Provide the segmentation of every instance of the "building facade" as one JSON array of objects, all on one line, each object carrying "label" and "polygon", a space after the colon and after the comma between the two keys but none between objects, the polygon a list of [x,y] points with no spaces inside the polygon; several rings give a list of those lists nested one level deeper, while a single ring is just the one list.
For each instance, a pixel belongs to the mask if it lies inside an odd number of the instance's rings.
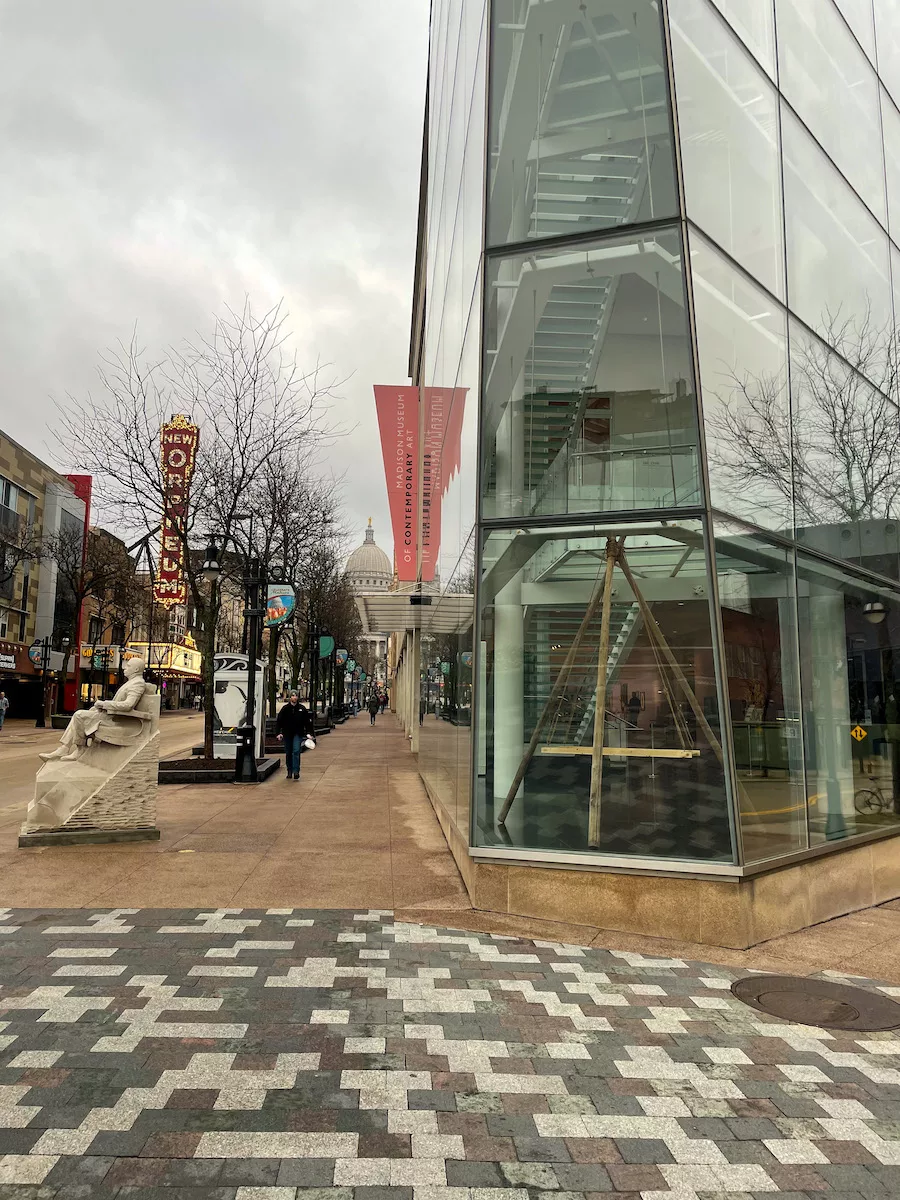
[{"label": "building facade", "polygon": [[[355,597],[359,598],[366,595],[375,596],[389,592],[393,583],[393,569],[388,555],[376,544],[371,518],[369,518],[363,543],[354,549],[348,558],[346,566],[346,577]],[[360,637],[361,647],[367,651],[367,660],[375,683],[385,683],[387,674],[387,651],[388,635],[380,630],[371,630]]]},{"label": "building facade", "polygon": [[[51,638],[50,670],[56,674],[63,666],[63,641],[73,625],[73,600],[52,556],[46,558],[39,553],[43,545],[68,538],[74,543],[85,536],[90,504],[90,477],[65,477],[0,431],[0,688],[10,700],[10,716],[36,718],[43,702],[41,671],[28,655],[29,647],[38,639]],[[73,701],[77,655],[70,655]]]},{"label": "building facade", "polygon": [[[426,719],[417,740],[421,771],[477,906],[741,946],[900,894],[900,674],[900,98],[899,0],[504,0],[433,0],[411,364],[414,383],[467,390],[459,481],[444,507],[442,538],[457,554],[444,590],[422,617],[419,695],[434,686],[433,662],[449,663],[469,713],[457,723]],[[473,627],[453,619],[469,578],[476,579]]]}]

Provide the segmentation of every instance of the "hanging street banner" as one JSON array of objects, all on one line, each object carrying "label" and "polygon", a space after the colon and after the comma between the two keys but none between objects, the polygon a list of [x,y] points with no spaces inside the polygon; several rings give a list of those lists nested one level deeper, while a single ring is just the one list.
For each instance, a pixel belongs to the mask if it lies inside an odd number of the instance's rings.
[{"label": "hanging street banner", "polygon": [[348,650],[339,648],[336,651],[336,664],[339,666],[344,666],[348,660]]},{"label": "hanging street banner", "polygon": [[157,602],[166,608],[187,603],[187,588],[184,576],[184,540],[187,518],[190,481],[194,471],[195,459],[199,438],[199,430],[180,414],[162,426],[160,431],[161,465],[164,500],[159,567],[154,587],[154,596]]},{"label": "hanging street banner", "polygon": [[329,656],[335,648],[335,641],[333,637],[329,635],[320,635],[319,640],[319,658],[323,659]]},{"label": "hanging street banner", "polygon": [[271,583],[268,587],[266,607],[265,627],[270,628],[285,624],[293,617],[296,601],[294,589],[292,585],[284,583]]},{"label": "hanging street banner", "polygon": [[442,500],[459,468],[462,425],[467,388],[422,388],[422,444],[420,449],[420,389],[414,386],[376,385],[374,389],[391,515],[395,557],[398,579],[403,582],[416,582],[418,569],[418,551],[419,461],[421,452],[422,520],[422,582],[432,582],[439,563]]},{"label": "hanging street banner", "polygon": [[352,659],[349,659],[346,665],[348,671],[354,671],[357,665],[356,660]]}]

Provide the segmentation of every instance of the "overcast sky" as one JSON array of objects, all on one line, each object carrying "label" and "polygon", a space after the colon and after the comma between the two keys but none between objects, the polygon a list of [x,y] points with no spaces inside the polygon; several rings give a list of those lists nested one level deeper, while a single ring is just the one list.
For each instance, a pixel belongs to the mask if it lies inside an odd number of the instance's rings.
[{"label": "overcast sky", "polygon": [[406,381],[427,38],[428,0],[0,0],[0,207],[4,226],[0,326],[0,424],[12,437],[64,469],[47,435],[54,422],[54,398],[92,388],[98,353],[137,326],[144,344],[161,346],[209,326],[212,314],[249,296],[257,309],[284,298],[303,361],[321,358],[352,379],[342,387],[341,416],[358,428],[332,451],[338,471],[346,464],[345,509],[361,532],[367,516],[375,518],[378,542],[391,553],[387,502],[371,384]]}]

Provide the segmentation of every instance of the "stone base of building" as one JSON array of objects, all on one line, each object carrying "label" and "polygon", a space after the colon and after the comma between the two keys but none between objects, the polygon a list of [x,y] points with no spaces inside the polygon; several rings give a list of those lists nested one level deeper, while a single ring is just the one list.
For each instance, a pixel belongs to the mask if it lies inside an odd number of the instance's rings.
[{"label": "stone base of building", "polygon": [[900,836],[849,847],[747,877],[714,879],[595,868],[546,866],[513,861],[506,863],[477,861],[470,856],[467,839],[437,800],[430,798],[475,909],[727,948],[741,949],[900,897]]}]

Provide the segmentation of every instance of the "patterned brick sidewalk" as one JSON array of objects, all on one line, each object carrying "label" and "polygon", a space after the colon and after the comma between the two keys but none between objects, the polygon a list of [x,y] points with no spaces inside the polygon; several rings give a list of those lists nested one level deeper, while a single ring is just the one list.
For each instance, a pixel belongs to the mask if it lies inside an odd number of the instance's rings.
[{"label": "patterned brick sidewalk", "polygon": [[900,1034],[835,1034],[762,1017],[731,997],[732,971],[694,963],[395,923],[388,912],[112,910],[0,912],[0,1197],[157,1197],[226,1200],[533,1200],[545,1192],[565,1200],[615,1195],[657,1200],[771,1195],[900,1196]]}]

